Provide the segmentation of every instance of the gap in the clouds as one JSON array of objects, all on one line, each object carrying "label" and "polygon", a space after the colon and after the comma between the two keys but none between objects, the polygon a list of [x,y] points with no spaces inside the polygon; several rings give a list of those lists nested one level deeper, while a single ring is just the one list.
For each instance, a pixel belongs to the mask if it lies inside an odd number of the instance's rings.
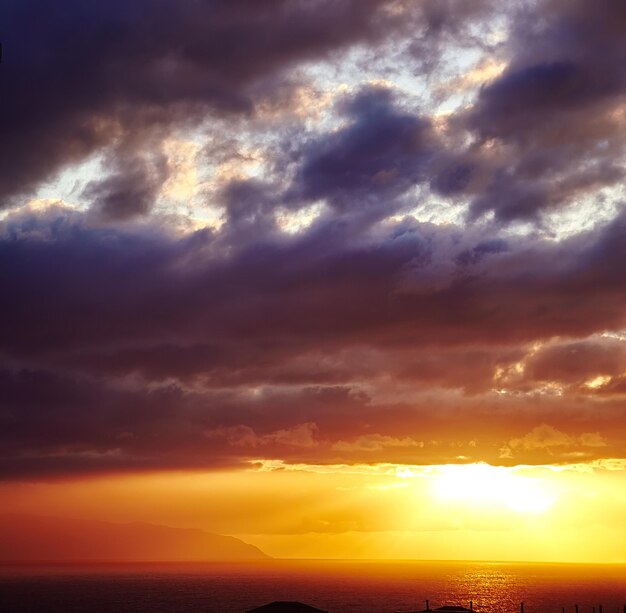
[{"label": "gap in the clouds", "polygon": [[292,211],[282,208],[278,208],[275,214],[278,227],[284,232],[288,234],[297,234],[307,230],[323,213],[326,207],[325,203],[321,201],[296,211]]},{"label": "gap in the clouds", "polygon": [[593,194],[584,195],[562,207],[545,213],[543,219],[546,234],[556,240],[563,240],[575,235],[584,233],[607,224],[617,217],[623,207],[626,196],[626,189],[624,185],[601,188]]},{"label": "gap in the clouds", "polygon": [[30,200],[41,201],[60,201],[78,211],[87,211],[90,203],[81,197],[81,193],[90,181],[107,173],[105,162],[106,152],[99,151],[81,162],[67,166],[54,177],[45,182],[35,191]]}]

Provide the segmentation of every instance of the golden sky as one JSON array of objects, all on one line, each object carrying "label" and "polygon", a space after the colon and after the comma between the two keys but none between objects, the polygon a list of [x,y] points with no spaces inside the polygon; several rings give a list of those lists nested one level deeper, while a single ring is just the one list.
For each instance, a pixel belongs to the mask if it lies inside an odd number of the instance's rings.
[{"label": "golden sky", "polygon": [[626,13],[624,0],[414,0],[163,0],[155,12],[153,1],[61,2],[53,13],[44,0],[20,0],[3,6],[0,135],[0,492],[5,512],[159,523],[239,536],[278,557],[437,558],[625,562],[626,536]]},{"label": "golden sky", "polygon": [[276,557],[506,560],[626,563],[624,460],[553,466],[494,467],[486,464],[418,466],[385,464],[371,465],[288,465],[276,460],[248,470],[201,473],[187,472],[103,478],[52,483],[4,485],[0,489],[7,511],[125,522],[142,521],[236,535]]}]

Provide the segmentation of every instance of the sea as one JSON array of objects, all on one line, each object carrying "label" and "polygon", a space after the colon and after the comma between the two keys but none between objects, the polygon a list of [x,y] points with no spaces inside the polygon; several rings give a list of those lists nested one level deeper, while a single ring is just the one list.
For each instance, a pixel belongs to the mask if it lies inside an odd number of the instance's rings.
[{"label": "sea", "polygon": [[0,613],[240,613],[274,601],[299,601],[331,613],[388,613],[425,610],[427,598],[431,609],[446,605],[472,606],[479,613],[517,613],[524,602],[524,613],[574,613],[578,603],[580,613],[626,613],[626,565],[547,564],[478,562],[271,561],[254,564],[181,563],[65,564],[5,564],[0,566]]}]

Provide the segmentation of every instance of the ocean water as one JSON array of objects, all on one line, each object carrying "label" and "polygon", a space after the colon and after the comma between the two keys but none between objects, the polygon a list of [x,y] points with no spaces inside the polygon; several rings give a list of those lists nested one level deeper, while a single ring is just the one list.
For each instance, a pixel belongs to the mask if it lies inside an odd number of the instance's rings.
[{"label": "ocean water", "polygon": [[256,565],[236,564],[96,564],[8,565],[0,566],[0,613],[198,613],[202,612],[237,613],[276,600],[298,600],[333,613],[392,613],[397,610],[423,610],[428,597],[431,608],[449,604],[469,605],[471,599],[478,613],[514,613],[520,610],[520,602],[524,601],[526,613],[562,613],[562,608],[572,613],[578,603],[580,613],[598,613],[601,604],[603,613],[624,613],[626,604],[626,566],[439,562],[410,562],[272,561]]}]

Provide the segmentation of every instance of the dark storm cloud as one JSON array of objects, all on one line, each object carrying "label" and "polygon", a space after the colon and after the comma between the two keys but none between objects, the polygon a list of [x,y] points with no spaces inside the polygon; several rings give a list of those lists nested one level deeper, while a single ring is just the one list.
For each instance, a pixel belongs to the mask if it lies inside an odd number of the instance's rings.
[{"label": "dark storm cloud", "polygon": [[[501,76],[481,90],[477,103],[468,113],[467,126],[477,134],[483,146],[483,165],[492,178],[480,191],[470,188],[467,192],[473,195],[472,214],[478,215],[491,210],[503,222],[519,219],[537,219],[543,211],[563,206],[582,196],[595,193],[599,188],[619,184],[624,175],[623,166],[619,161],[625,150],[623,122],[619,112],[626,89],[626,43],[623,34],[626,23],[624,3],[619,0],[605,0],[595,3],[576,0],[563,2],[548,0],[519,12],[513,24],[512,36],[507,44],[511,55],[509,65]],[[466,189],[462,183],[441,178],[439,190]]]},{"label": "dark storm cloud", "polygon": [[[492,413],[510,405],[506,398],[485,412],[480,396],[492,387],[497,370],[525,357],[521,344],[553,336],[583,337],[606,328],[623,326],[625,221],[621,218],[603,228],[560,243],[508,239],[506,243],[441,227],[413,224],[390,230],[386,237],[348,234],[331,220],[300,236],[231,246],[227,255],[218,247],[221,237],[204,231],[181,238],[144,228],[122,230],[89,225],[89,215],[50,212],[46,215],[15,214],[5,224],[0,245],[2,295],[0,349],[5,365],[2,408],[4,473],[12,474],[221,466],[258,456],[313,460],[384,457],[384,443],[407,432],[400,420],[393,427],[393,405],[358,390],[368,380],[374,394],[409,394],[406,399],[393,401],[406,417],[405,404],[416,408],[411,422],[416,441],[438,438],[448,441],[441,449],[391,443],[394,458],[425,462],[448,461],[459,452],[441,424],[452,409],[444,394],[436,403],[441,417],[429,417],[433,400],[411,401],[410,389],[465,390],[466,397],[455,409],[461,437],[463,426],[486,427]],[[473,452],[475,458],[497,459],[497,446]],[[392,438],[357,440],[358,431]],[[536,425],[526,420],[515,430],[520,436]],[[366,450],[372,445],[382,447],[374,456]],[[581,424],[592,418],[581,408]],[[594,453],[615,452],[609,444]],[[614,408],[605,419],[615,425]],[[544,377],[537,365],[535,379]]]},{"label": "dark storm cloud", "polygon": [[478,263],[490,255],[507,252],[509,249],[507,242],[502,239],[493,239],[480,242],[475,246],[459,253],[456,259],[457,263],[464,265],[470,265]]},{"label": "dark storm cloud", "polygon": [[425,0],[420,3],[419,9],[422,13],[424,26],[432,35],[439,33],[449,33],[456,35],[463,32],[464,28],[471,19],[485,12],[493,6],[491,0]]},{"label": "dark storm cloud", "polygon": [[383,216],[392,215],[393,199],[418,183],[424,181],[426,164],[440,146],[436,142],[429,120],[394,105],[393,94],[389,89],[381,87],[367,87],[345,101],[341,107],[349,122],[345,128],[310,143],[302,153],[301,167],[293,189],[298,202],[325,199],[339,211],[354,208],[365,208],[384,205]]},{"label": "dark storm cloud", "polygon": [[172,384],[149,390],[110,386],[92,378],[78,378],[41,371],[19,370],[0,370],[0,479],[12,479],[30,476],[47,477],[93,473],[184,468],[193,469],[219,468],[237,466],[258,456],[258,446],[287,458],[317,444],[311,440],[317,430],[307,419],[312,416],[324,427],[342,432],[341,422],[366,405],[365,399],[341,387],[307,387],[294,391],[266,392],[254,395],[240,391],[191,392]]},{"label": "dark storm cloud", "polygon": [[9,196],[28,192],[51,173],[111,143],[172,122],[192,122],[211,110],[224,113],[248,113],[281,70],[301,60],[318,58],[352,42],[376,39],[400,22],[391,13],[378,10],[388,3],[382,0],[296,2],[292,0],[243,0],[128,2],[62,0],[51,12],[48,3],[38,0],[4,2],[0,11],[5,57],[0,76],[2,83],[0,131],[3,153],[0,163],[0,197],[5,205]]},{"label": "dark storm cloud", "polygon": [[419,71],[427,74],[433,72],[437,66],[446,45],[452,43],[460,47],[490,47],[485,41],[482,29],[476,27],[477,23],[485,25],[480,19],[497,13],[503,16],[509,7],[505,7],[490,0],[423,0],[415,4],[415,9],[419,14],[420,18],[414,31],[409,48],[412,59],[419,67]]},{"label": "dark storm cloud", "polygon": [[[590,416],[590,405],[573,399],[535,397],[530,407],[528,398],[471,397],[459,407],[459,399],[433,396],[375,403],[366,395],[344,386],[308,386],[286,390],[269,388],[253,394],[243,390],[213,391],[186,391],[174,385],[149,390],[116,388],[94,380],[55,375],[48,372],[0,370],[2,389],[0,396],[0,475],[3,480],[62,478],[75,475],[180,469],[201,470],[248,466],[251,460],[280,458],[287,462],[331,463],[354,462],[398,462],[427,464],[477,460],[508,464],[523,462],[539,463],[623,456],[622,402],[601,401]],[[502,457],[502,446],[511,440],[520,439],[546,421],[571,434],[573,443],[561,451],[536,446],[514,446],[516,458]],[[581,439],[589,441],[583,454],[567,455],[576,451],[575,438],[592,432],[599,434]],[[437,411],[431,405],[436,397]]]},{"label": "dark storm cloud", "polygon": [[532,353],[524,359],[524,373],[513,387],[531,389],[538,384],[558,385],[570,395],[612,397],[620,400],[626,392],[625,380],[626,364],[626,343],[622,337],[608,336],[595,336],[584,340],[569,342],[553,342]]},{"label": "dark storm cloud", "polygon": [[[327,122],[272,118],[272,142],[261,145],[268,173],[219,185],[211,196],[224,211],[220,230],[170,231],[161,218],[134,219],[148,213],[172,170],[160,147],[173,125],[199,121],[214,112],[230,119],[255,112],[255,106],[270,98],[274,114],[290,68],[305,60],[333,59],[333,52],[354,43],[396,42],[391,33],[412,37],[417,73],[436,56],[451,33],[469,41],[472,22],[490,3],[457,1],[408,3],[379,0],[257,0],[59,3],[53,14],[38,0],[4,3],[2,20],[16,25],[3,41],[1,143],[12,154],[0,156],[0,198],[26,193],[56,170],[98,151],[108,174],[89,183],[82,196],[92,208],[84,214],[62,206],[16,211],[0,220],[0,476],[19,478],[96,472],[234,466],[258,457],[298,461],[549,462],[624,456],[623,396],[625,392],[623,340],[601,336],[626,327],[626,215],[558,241],[510,232],[502,225],[520,219],[535,220],[575,198],[596,195],[622,178],[625,13],[621,2],[545,1],[517,13],[509,41],[501,46],[510,61],[502,75],[482,88],[475,102],[450,118],[434,117],[393,86],[361,84],[328,109]],[[444,204],[415,202],[414,187],[454,202],[470,202],[469,218],[495,211],[496,224],[419,223],[402,212],[423,205],[425,217],[447,211]],[[310,226],[294,235],[281,231],[277,218],[285,208],[292,214],[319,200],[325,205]],[[215,166],[234,157],[216,140],[206,151]],[[215,130],[228,141],[238,123],[226,120]],[[554,450],[545,440],[568,441]],[[397,51],[406,58],[405,37]]]},{"label": "dark storm cloud", "polygon": [[549,346],[533,356],[528,365],[529,374],[533,379],[541,381],[552,381],[583,384],[597,376],[614,376],[622,373],[626,364],[626,357],[624,343],[613,339],[597,339],[593,340]]},{"label": "dark storm cloud", "polygon": [[[327,208],[322,220],[338,226],[348,224],[352,229],[343,228],[342,233],[360,233],[363,229],[411,205],[409,194],[412,188],[428,183],[432,171],[431,164],[434,157],[441,155],[444,147],[434,132],[430,119],[403,101],[394,89],[380,85],[366,85],[341,97],[332,108],[343,123],[336,129],[312,132],[301,126],[287,131],[281,140],[279,150],[272,150],[268,156],[273,169],[272,180],[236,179],[228,183],[219,191],[218,202],[225,207],[226,224],[221,232],[239,245],[243,242],[260,243],[268,236],[276,240],[276,210],[282,207],[296,211],[314,203],[324,202]],[[328,241],[332,233],[326,225],[320,234],[311,234],[311,240]]]},{"label": "dark storm cloud", "polygon": [[161,188],[168,177],[167,161],[161,155],[151,162],[133,154],[129,157],[120,152],[116,152],[112,166],[112,173],[104,179],[90,182],[81,195],[91,201],[93,209],[99,213],[104,219],[112,220],[117,219],[121,220],[128,219],[149,212]]},{"label": "dark storm cloud", "polygon": [[[409,224],[401,232],[391,227],[387,236],[352,236],[331,220],[300,237],[235,246],[227,256],[220,249],[220,237],[204,231],[180,238],[146,230],[123,231],[89,226],[80,214],[68,214],[59,218],[19,216],[6,226],[0,246],[2,294],[2,349],[16,356],[42,352],[65,352],[83,347],[100,347],[174,340],[188,345],[234,341],[292,343],[376,342],[406,332],[408,343],[449,344],[495,339],[525,341],[556,335],[581,336],[603,329],[616,329],[625,322],[623,309],[626,220],[621,217],[605,227],[562,242],[510,240],[505,244],[479,240],[471,247],[471,238],[449,227]],[[570,296],[585,296],[585,301],[570,300]]]}]

